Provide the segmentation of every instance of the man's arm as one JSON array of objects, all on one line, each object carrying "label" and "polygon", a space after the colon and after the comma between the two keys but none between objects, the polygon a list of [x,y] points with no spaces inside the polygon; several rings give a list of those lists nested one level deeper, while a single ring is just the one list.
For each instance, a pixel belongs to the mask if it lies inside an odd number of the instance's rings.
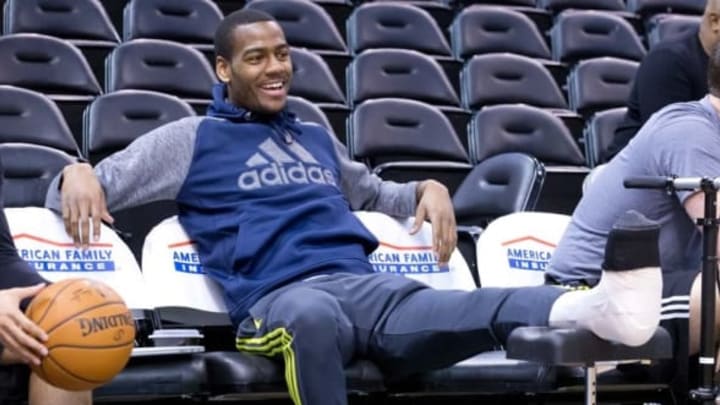
[{"label": "man's arm", "polygon": [[46,199],[46,207],[62,213],[66,229],[77,245],[87,246],[90,241],[90,220],[93,225],[93,239],[99,239],[101,220],[112,222],[112,218],[108,212],[139,205],[149,202],[166,199],[174,199],[181,187],[191,163],[197,128],[203,117],[188,117],[157,128],[138,138],[125,149],[110,156],[99,163],[94,169],[87,164],[76,164],[68,166],[51,182]]},{"label": "man's arm", "polygon": [[347,148],[329,133],[334,143],[336,154],[340,164],[341,174],[341,189],[350,203],[351,209],[378,211],[392,216],[403,217],[415,216],[415,223],[411,230],[413,234],[419,231],[424,220],[428,220],[432,224],[433,234],[433,249],[438,255],[440,265],[446,265],[457,243],[457,233],[453,207],[447,188],[436,180],[428,180],[421,182],[410,182],[402,184],[390,181],[384,181],[376,175],[371,173],[365,165],[351,160],[348,156]]}]

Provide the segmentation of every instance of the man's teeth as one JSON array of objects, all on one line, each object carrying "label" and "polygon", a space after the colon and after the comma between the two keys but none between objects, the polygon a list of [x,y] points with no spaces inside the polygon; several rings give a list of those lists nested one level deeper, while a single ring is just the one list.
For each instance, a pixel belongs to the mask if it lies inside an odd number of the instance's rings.
[{"label": "man's teeth", "polygon": [[278,83],[273,83],[264,85],[263,87],[264,89],[275,90],[279,89],[283,87],[283,83],[281,82],[276,82]]}]

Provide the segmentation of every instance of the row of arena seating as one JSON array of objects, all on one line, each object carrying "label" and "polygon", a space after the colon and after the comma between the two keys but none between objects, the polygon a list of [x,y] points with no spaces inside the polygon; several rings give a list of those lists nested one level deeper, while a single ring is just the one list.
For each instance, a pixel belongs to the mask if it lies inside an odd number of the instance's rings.
[{"label": "row of arena seating", "polygon": [[[233,333],[218,289],[204,274],[191,244],[175,219],[170,218],[157,225],[144,240],[142,267],[111,228],[103,227],[101,240],[91,245],[89,250],[102,249],[106,267],[109,262],[116,271],[87,271],[82,275],[107,282],[120,292],[134,312],[138,328],[137,344],[128,367],[110,383],[94,392],[97,402],[164,400],[176,404],[188,401],[270,400],[287,397],[281,364],[261,357],[239,353],[232,348]],[[499,347],[444,369],[400,378],[387,376],[370,361],[356,359],[347,366],[346,373],[352,403],[383,404],[408,403],[402,400],[410,396],[416,404],[469,400],[497,401],[510,399],[522,403],[543,403],[548,400],[580,401],[585,384],[584,369],[599,359],[655,358],[661,353],[669,353],[669,337],[660,331],[650,344],[624,352],[621,347],[603,342],[588,333],[561,330],[548,333],[552,344],[546,348],[561,360],[531,362],[507,359],[505,349],[513,359],[528,337],[520,333],[505,347]],[[537,257],[549,257],[569,218],[563,214],[517,213],[503,216],[489,224],[478,240],[464,239],[467,250],[452,254],[449,271],[420,270],[417,262],[394,258],[407,257],[408,249],[420,257],[428,252],[433,230],[427,224],[417,236],[407,234],[413,219],[399,221],[377,213],[357,213],[360,220],[384,242],[382,254],[371,255],[370,260],[377,270],[414,278],[442,289],[473,290],[481,282],[484,287],[541,284],[545,260],[527,260],[522,251],[534,251]],[[481,194],[484,201],[476,201],[464,207],[461,196],[454,196],[460,218],[469,211],[492,217],[533,208],[538,186],[536,160],[521,154],[504,154],[485,161],[473,171],[474,180],[460,194],[472,197]],[[75,275],[58,265],[92,267],[98,264],[89,259],[71,263],[61,263],[45,260],[55,254],[66,257],[62,250],[72,250],[61,219],[44,208],[6,208],[9,224],[20,255],[51,281]],[[667,385],[609,370],[599,376],[598,391],[608,399],[649,401],[670,399]],[[6,184],[8,195],[32,185],[33,180],[27,178]],[[0,380],[0,387],[17,383],[17,396],[24,396],[22,381]],[[6,145],[0,145],[0,155],[6,159]],[[477,184],[486,185],[484,191],[471,189]],[[575,348],[579,342],[588,350],[578,352]],[[561,349],[568,343],[570,356]],[[511,256],[508,249],[522,253]],[[539,331],[530,329],[536,339]]]}]

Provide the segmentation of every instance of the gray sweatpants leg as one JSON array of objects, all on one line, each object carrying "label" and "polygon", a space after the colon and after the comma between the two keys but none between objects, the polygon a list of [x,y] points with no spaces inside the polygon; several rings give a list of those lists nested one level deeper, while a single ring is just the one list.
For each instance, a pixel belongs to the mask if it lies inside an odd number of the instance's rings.
[{"label": "gray sweatpants leg", "polygon": [[296,404],[315,405],[342,405],[347,404],[344,367],[353,357],[366,357],[378,364],[387,374],[400,375],[444,367],[483,351],[489,350],[504,343],[510,331],[515,327],[530,325],[546,325],[551,306],[562,291],[558,287],[546,286],[521,289],[480,289],[470,292],[433,290],[418,282],[401,276],[380,274],[364,275],[336,274],[306,282],[298,282],[275,291],[262,299],[250,310],[251,316],[238,328],[238,349],[270,356],[283,355],[286,367],[286,379],[291,396]]}]

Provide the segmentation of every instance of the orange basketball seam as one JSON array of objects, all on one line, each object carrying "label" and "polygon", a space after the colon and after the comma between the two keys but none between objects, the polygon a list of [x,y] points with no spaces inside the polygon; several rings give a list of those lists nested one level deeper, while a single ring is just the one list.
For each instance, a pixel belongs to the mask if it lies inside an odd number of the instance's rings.
[{"label": "orange basketball seam", "polygon": [[65,367],[52,357],[52,355],[48,355],[47,359],[53,362],[57,367],[70,376],[78,380],[94,384],[103,384],[107,381],[93,380],[82,377],[79,376],[66,369]]},{"label": "orange basketball seam", "polygon": [[65,286],[61,288],[58,292],[55,293],[45,309],[45,311],[42,315],[35,323],[38,324],[42,323],[42,322],[52,306],[56,299],[58,295],[71,286],[77,282],[82,281],[84,281],[82,279],[78,279],[74,281],[69,283]]},{"label": "orange basketball seam", "polygon": [[89,346],[77,345],[61,344],[50,347],[48,347],[48,351],[60,348],[72,348],[92,350],[95,349],[109,349],[122,347],[130,345],[134,345],[134,338],[133,340],[120,344],[115,345],[97,346]]},{"label": "orange basketball seam", "polygon": [[70,316],[60,321],[54,326],[45,332],[49,336],[53,331],[69,321],[80,315],[101,307],[110,305],[119,304],[125,306],[125,303],[122,301],[108,301],[89,307],[82,311],[74,313]]}]

